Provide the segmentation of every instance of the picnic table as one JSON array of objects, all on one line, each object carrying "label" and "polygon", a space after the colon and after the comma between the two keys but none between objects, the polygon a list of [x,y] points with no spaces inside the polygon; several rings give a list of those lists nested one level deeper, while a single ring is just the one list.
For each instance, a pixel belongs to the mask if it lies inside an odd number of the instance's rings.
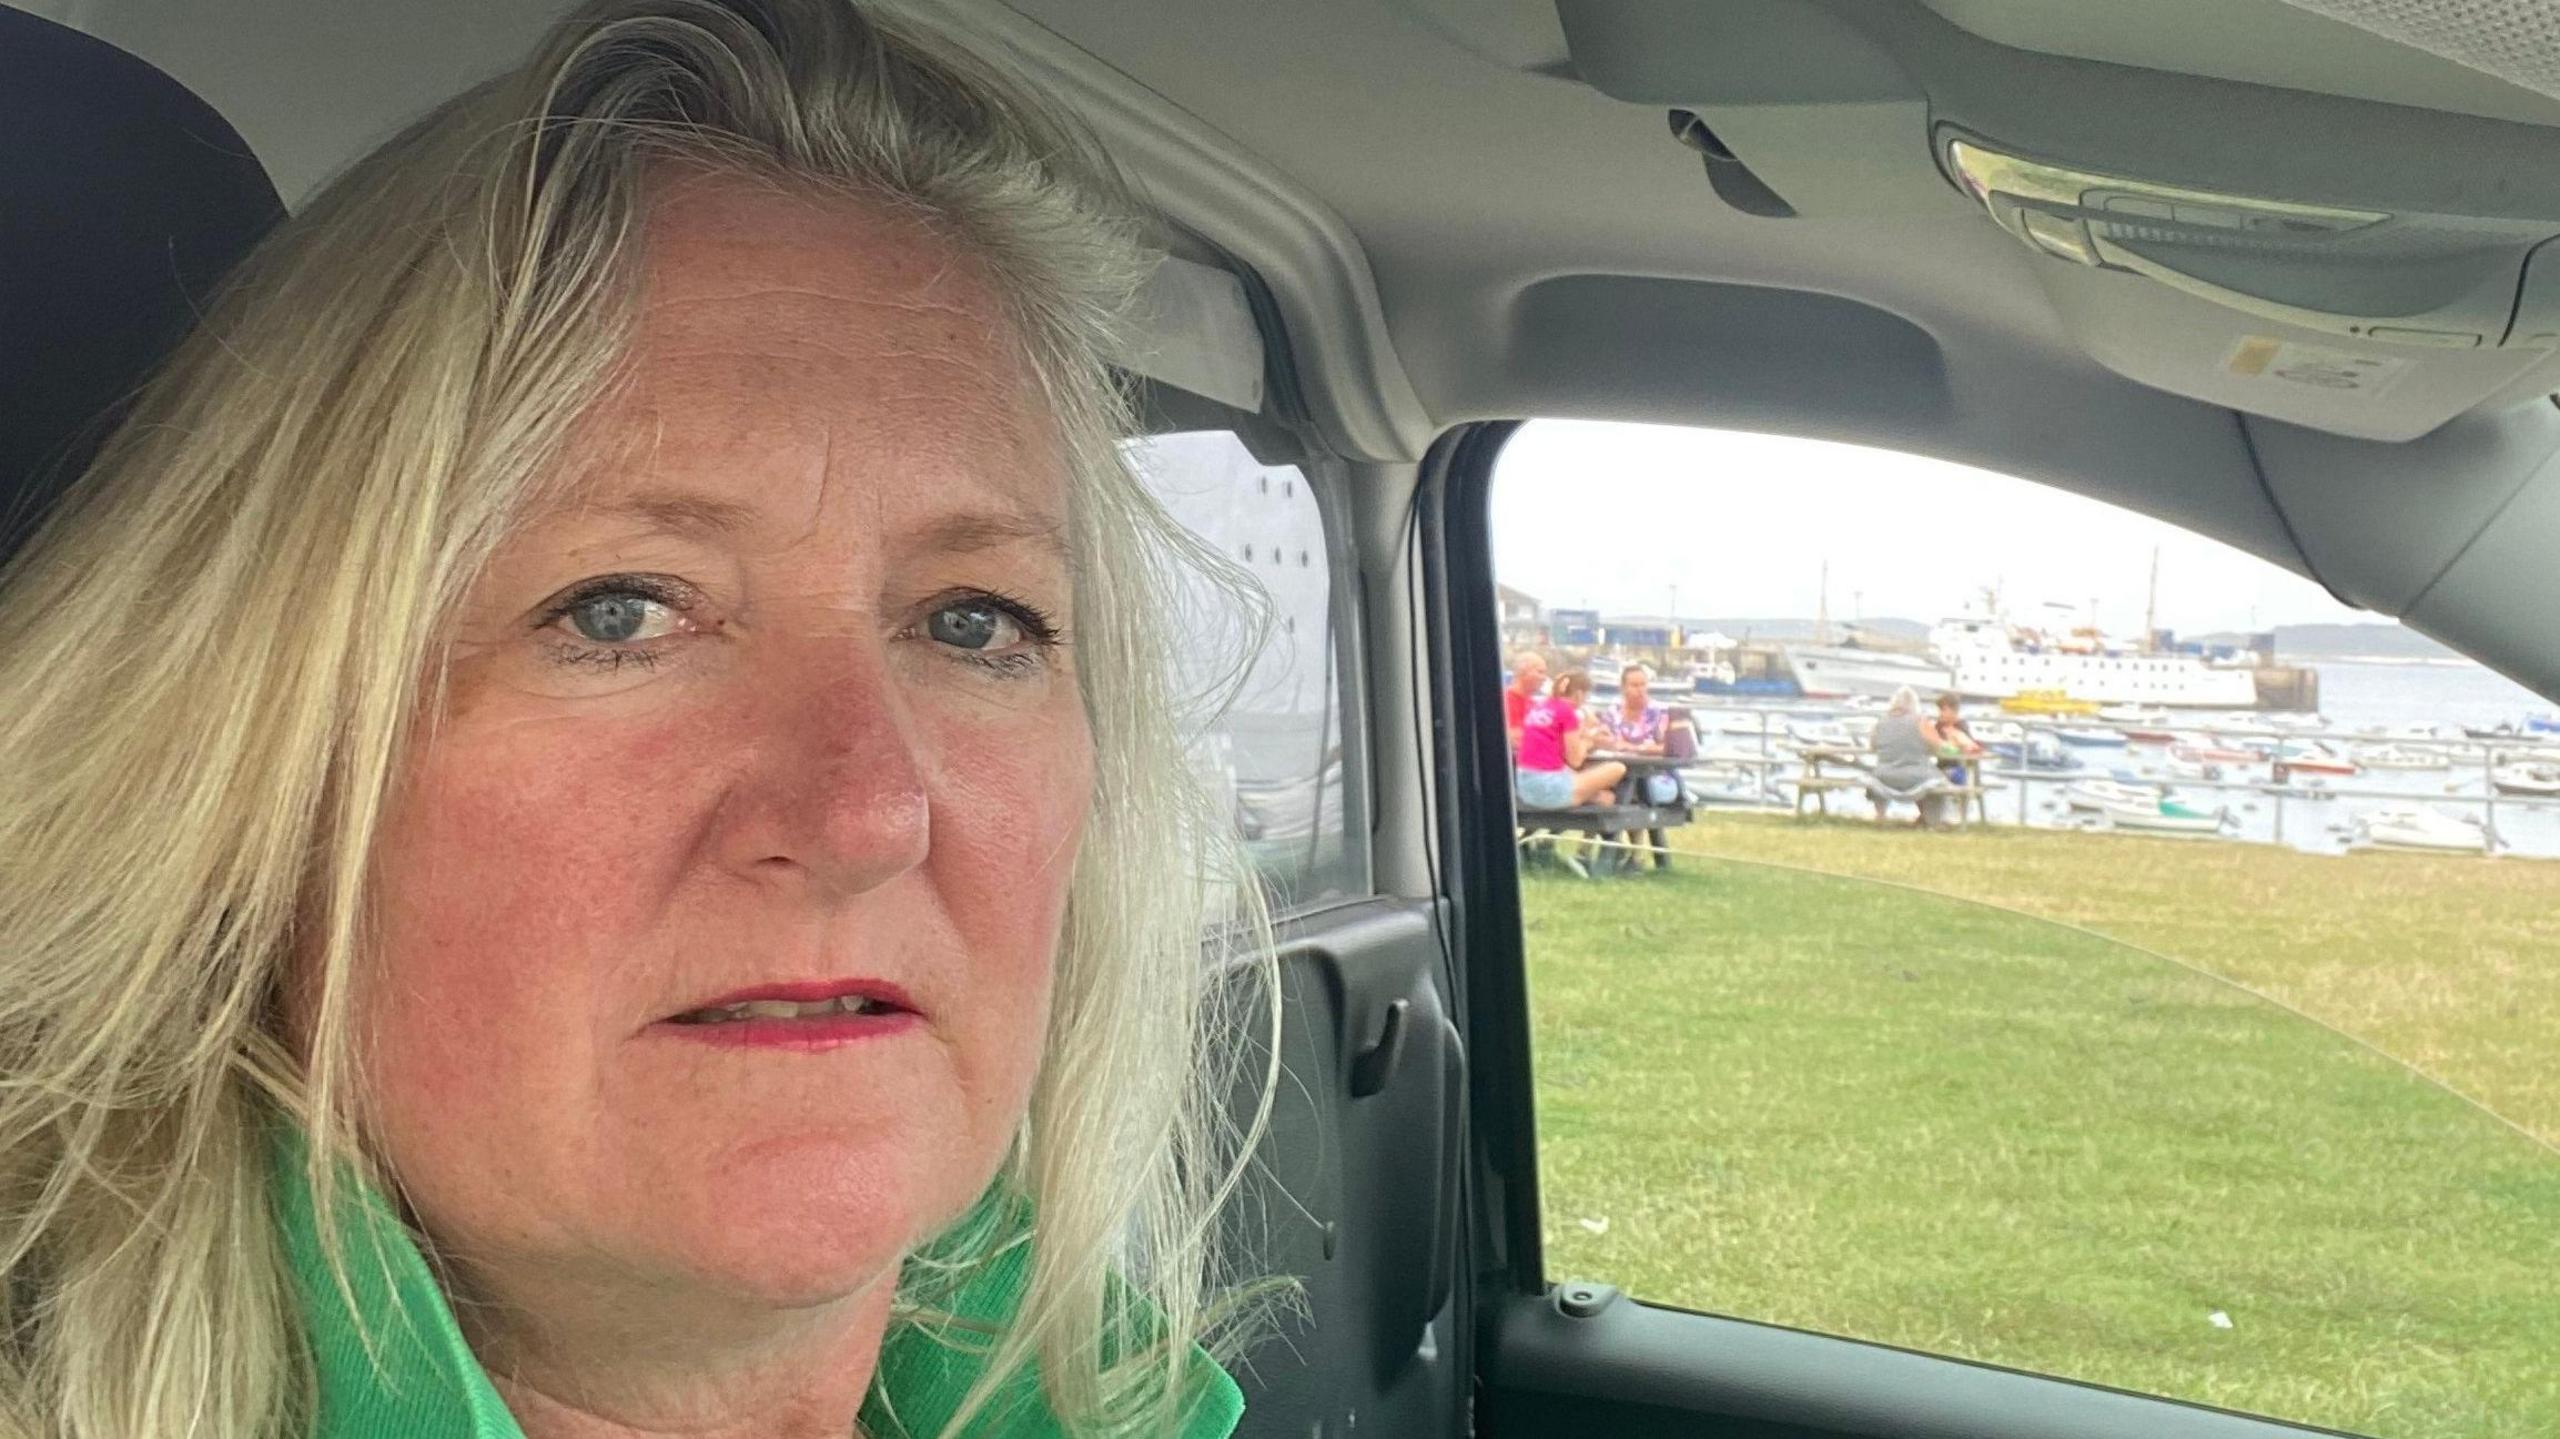
[{"label": "picnic table", "polygon": [[[1524,843],[1546,832],[1567,832],[1601,836],[1640,834],[1645,837],[1657,870],[1668,870],[1671,858],[1666,839],[1666,829],[1687,825],[1693,819],[1684,784],[1679,801],[1658,805],[1642,801],[1645,779],[1654,774],[1671,774],[1676,780],[1683,761],[1664,756],[1594,750],[1586,762],[1616,761],[1627,766],[1627,774],[1616,787],[1621,797],[1620,803],[1520,811],[1518,821]],[[1626,856],[1628,868],[1638,862],[1638,856]]]},{"label": "picnic table", "polygon": [[[1796,753],[1804,771],[1797,781],[1796,812],[1800,818],[1825,812],[1822,796],[1840,790],[1866,791],[1869,779],[1866,769],[1867,753],[1859,749],[1826,745],[1801,746]],[[1936,793],[1953,797],[1958,801],[1957,816],[1960,821],[1971,811],[1983,823],[1988,824],[1987,791],[1980,768],[1988,753],[1966,756],[1967,783],[1948,783]],[[1850,774],[1825,774],[1824,765],[1850,768]]]},{"label": "picnic table", "polygon": [[[1832,791],[1853,790],[1863,793],[1869,781],[1863,767],[1864,752],[1858,749],[1831,745],[1805,745],[1797,748],[1797,757],[1804,770],[1796,782],[1795,811],[1800,818],[1825,812],[1823,797]],[[1853,772],[1845,775],[1824,773],[1824,765],[1847,767]]]}]

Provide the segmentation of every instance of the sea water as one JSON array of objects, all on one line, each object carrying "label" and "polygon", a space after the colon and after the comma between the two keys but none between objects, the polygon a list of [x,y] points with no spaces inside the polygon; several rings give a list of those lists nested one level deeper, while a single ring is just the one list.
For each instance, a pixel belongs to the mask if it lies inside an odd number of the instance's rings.
[{"label": "sea water", "polygon": [[2508,724],[2521,728],[2524,716],[2560,708],[2488,667],[2467,661],[2415,662],[2318,661],[2321,713],[2333,729],[2345,731],[2433,723],[2480,727]]}]

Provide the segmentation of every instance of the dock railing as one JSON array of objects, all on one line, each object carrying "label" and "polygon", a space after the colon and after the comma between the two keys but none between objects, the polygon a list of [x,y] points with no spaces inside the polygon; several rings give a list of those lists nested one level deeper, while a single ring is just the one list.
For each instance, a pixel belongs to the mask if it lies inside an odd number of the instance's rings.
[{"label": "dock railing", "polygon": [[[2169,792],[2204,791],[2268,804],[2268,836],[2225,835],[2243,842],[2286,843],[2290,810],[2342,801],[2477,811],[2484,830],[2500,843],[2499,813],[2546,814],[2560,809],[2560,796],[2501,794],[2495,776],[2505,764],[2560,764],[2560,735],[2531,734],[2452,738],[2288,727],[2234,716],[2175,717],[2168,726],[2079,718],[2004,715],[1979,721],[1976,727],[2016,726],[2017,761],[1985,756],[1981,779],[2016,791],[2015,806],[1983,807],[1994,821],[2043,828],[2090,827],[2087,822],[2038,823],[2036,803],[2079,782],[2115,776],[2097,753],[2131,753],[2140,746],[2129,735],[2174,726],[2241,749],[2247,742],[2321,744],[2360,766],[2358,750],[2386,745],[2444,755],[2446,768],[2395,772],[2447,776],[2440,792],[2340,783],[2275,782],[2273,756],[2223,762],[2220,777],[2141,774],[2133,781]],[[1700,800],[1772,807],[1791,803],[1785,771],[1797,764],[1792,751],[1811,727],[1877,717],[1873,710],[1806,700],[1782,705],[1690,702],[1687,706],[1698,723],[1698,757],[1683,768]],[[1694,775],[1745,771],[1754,780],[1746,794],[1698,787]],[[2125,748],[2077,746],[2065,739],[2066,731],[2106,731],[2129,736]],[[2076,769],[2040,768],[2027,762],[2040,739],[2049,750],[2079,758]],[[2560,833],[2554,833],[2549,851],[2560,857]],[[2004,735],[1988,743],[2012,744]]]}]

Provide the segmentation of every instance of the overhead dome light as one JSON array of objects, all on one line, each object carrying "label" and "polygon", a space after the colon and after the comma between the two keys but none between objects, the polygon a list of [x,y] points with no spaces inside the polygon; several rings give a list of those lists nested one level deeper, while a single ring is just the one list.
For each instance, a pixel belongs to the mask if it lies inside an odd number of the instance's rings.
[{"label": "overhead dome light", "polygon": [[2509,345],[2560,346],[2560,265],[2546,262],[2528,279],[2527,263],[2536,247],[2560,235],[2560,216],[2550,220],[2407,213],[2303,203],[2145,181],[2000,153],[1969,137],[1949,137],[1942,150],[1950,174],[2004,230],[2045,255],[2073,264],[2129,272],[2238,311],[2297,326],[2399,345],[2460,349]]}]

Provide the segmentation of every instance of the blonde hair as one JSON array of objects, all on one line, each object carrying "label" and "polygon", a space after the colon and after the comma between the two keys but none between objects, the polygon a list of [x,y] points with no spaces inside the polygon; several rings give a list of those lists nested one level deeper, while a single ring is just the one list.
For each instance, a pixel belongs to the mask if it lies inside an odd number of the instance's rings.
[{"label": "blonde hair", "polygon": [[[437,705],[441,622],[555,462],[568,426],[605,386],[624,344],[650,175],[677,164],[866,198],[937,229],[986,265],[1068,449],[1079,656],[1097,759],[1094,801],[1071,891],[1043,1070],[1002,1182],[1035,1216],[1024,1300],[949,1434],[1027,1364],[1075,1432],[1163,1432],[1191,1394],[1190,1346],[1224,1337],[1218,1217],[1255,1130],[1221,1121],[1244,1073],[1235,1014],[1273,1011],[1268,926],[1228,825],[1175,755],[1168,594],[1186,567],[1236,581],[1144,494],[1116,448],[1128,411],[1103,358],[1143,263],[1136,222],[1092,141],[946,40],[858,14],[846,0],[604,0],[570,18],[525,67],[448,104],[357,165],[265,244],[0,585],[11,634],[0,668],[0,1198],[0,1439],[281,1436],[307,1421],[311,1389],[270,1210],[268,1128],[280,1113],[308,1132],[315,1187],[361,1155],[352,1120],[348,992],[365,955],[368,853],[414,722]],[[899,1312],[924,1323],[989,1251],[966,1224],[909,1264]],[[298,949],[318,978],[307,1064],[281,1038],[280,991]],[[1224,952],[1202,954],[1202,918],[1224,905]]]}]

